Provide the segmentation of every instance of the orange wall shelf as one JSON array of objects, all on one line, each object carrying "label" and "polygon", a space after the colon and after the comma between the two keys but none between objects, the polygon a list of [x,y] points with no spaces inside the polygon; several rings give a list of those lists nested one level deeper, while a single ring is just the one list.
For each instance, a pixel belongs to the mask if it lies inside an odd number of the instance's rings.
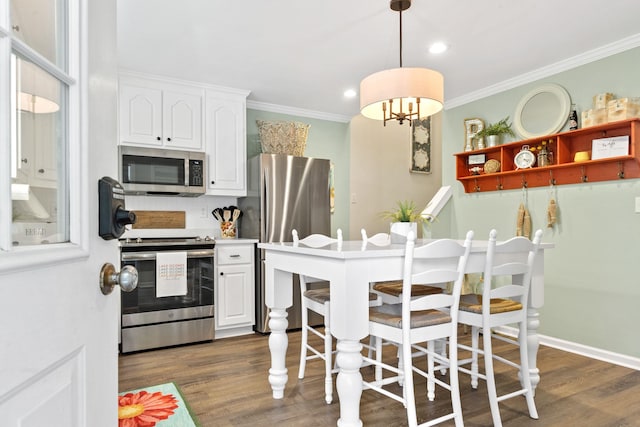
[{"label": "orange wall shelf", "polygon": [[[455,154],[456,162],[456,178],[464,186],[465,192],[477,192],[516,189],[554,185],[559,185],[636,178],[640,178],[640,119],[629,119],[561,133]],[[628,155],[578,162],[574,162],[575,152],[588,151],[591,159],[592,143],[593,139],[608,138],[629,135],[629,148]],[[545,140],[552,153],[552,162],[547,166],[537,167],[537,161],[533,168],[518,169],[514,163],[514,158],[524,145],[537,148]],[[486,161],[493,159],[500,161],[500,172],[474,174],[469,170],[473,167],[482,165],[469,165],[469,157],[477,154],[484,155]]]}]

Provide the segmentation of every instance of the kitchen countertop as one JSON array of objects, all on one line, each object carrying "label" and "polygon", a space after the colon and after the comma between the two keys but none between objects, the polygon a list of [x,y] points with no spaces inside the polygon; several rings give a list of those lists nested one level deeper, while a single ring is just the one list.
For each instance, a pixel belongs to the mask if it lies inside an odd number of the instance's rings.
[{"label": "kitchen countertop", "polygon": [[232,239],[224,239],[220,238],[220,230],[212,228],[204,229],[187,228],[185,229],[127,229],[121,238],[130,238],[134,239],[139,237],[142,238],[179,238],[204,237],[209,236],[214,238],[216,244],[250,243],[258,243],[258,239],[246,239],[242,238]]},{"label": "kitchen countertop", "polygon": [[215,244],[218,245],[232,244],[243,243],[258,243],[258,239],[247,239],[243,238],[229,239],[215,238]]}]

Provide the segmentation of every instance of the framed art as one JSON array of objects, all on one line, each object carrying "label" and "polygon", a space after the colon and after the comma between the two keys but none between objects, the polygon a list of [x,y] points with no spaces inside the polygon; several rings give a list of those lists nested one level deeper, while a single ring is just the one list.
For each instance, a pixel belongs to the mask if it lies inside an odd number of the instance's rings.
[{"label": "framed art", "polygon": [[416,119],[412,121],[412,129],[411,133],[412,137],[411,148],[411,165],[410,172],[431,174],[431,118],[428,117],[423,119]]}]

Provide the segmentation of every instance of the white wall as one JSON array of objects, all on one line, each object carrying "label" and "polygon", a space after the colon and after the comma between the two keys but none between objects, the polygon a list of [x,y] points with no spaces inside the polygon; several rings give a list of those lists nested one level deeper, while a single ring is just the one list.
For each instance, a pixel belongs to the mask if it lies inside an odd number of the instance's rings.
[{"label": "white wall", "polygon": [[432,174],[410,173],[411,157],[411,129],[406,121],[402,126],[395,122],[390,122],[385,126],[380,122],[368,119],[360,115],[351,120],[350,213],[350,239],[360,239],[360,228],[365,228],[368,234],[380,232],[389,232],[389,220],[382,218],[381,213],[385,211],[394,210],[398,201],[412,200],[421,211],[441,186],[442,179],[441,158],[441,113],[432,117],[431,129],[432,137]]}]

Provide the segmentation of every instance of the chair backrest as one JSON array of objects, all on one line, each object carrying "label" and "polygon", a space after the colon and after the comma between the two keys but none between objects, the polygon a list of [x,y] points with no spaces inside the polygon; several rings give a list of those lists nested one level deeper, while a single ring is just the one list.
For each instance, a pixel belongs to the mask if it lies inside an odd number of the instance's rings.
[{"label": "chair backrest", "polygon": [[[489,303],[491,299],[504,298],[513,299],[519,301],[523,307],[527,306],[529,291],[534,263],[538,254],[542,236],[542,230],[538,229],[535,233],[533,241],[521,236],[512,238],[507,241],[496,243],[497,233],[494,228],[490,233],[488,243],[484,274],[484,286],[482,295],[483,303],[483,315],[485,310],[489,313]],[[500,284],[495,289],[492,285],[494,279],[506,279],[507,283]]]},{"label": "chair backrest", "polygon": [[376,246],[387,246],[391,244],[390,234],[386,233],[378,233],[370,237],[367,236],[366,230],[363,228],[361,229],[362,243],[362,250],[366,249],[367,244],[370,243]]},{"label": "chair backrest", "polygon": [[340,229],[337,230],[337,238],[333,238],[322,234],[312,234],[300,240],[296,229],[292,230],[293,242],[293,246],[298,246],[302,244],[309,247],[316,248],[323,247],[329,245],[333,243],[337,243],[339,251],[341,249],[343,240],[342,235],[342,230]]},{"label": "chair backrest", "polygon": [[[464,243],[451,239],[439,239],[415,248],[415,234],[411,231],[407,237],[405,252],[402,301],[403,307],[403,325],[409,325],[410,311],[436,309],[449,310],[453,324],[457,324],[457,315],[461,288],[468,261],[473,239],[473,231],[468,231]],[[454,282],[452,292],[416,297],[411,297],[411,287],[423,285],[443,285],[449,282]]]}]

